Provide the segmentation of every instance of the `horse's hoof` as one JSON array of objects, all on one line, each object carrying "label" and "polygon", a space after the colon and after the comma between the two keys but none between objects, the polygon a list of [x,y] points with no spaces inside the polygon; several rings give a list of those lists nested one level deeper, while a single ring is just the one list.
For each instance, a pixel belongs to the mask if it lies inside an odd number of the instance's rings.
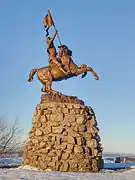
[{"label": "horse's hoof", "polygon": [[46,92],[44,88],[41,88],[41,92]]},{"label": "horse's hoof", "polygon": [[99,77],[97,76],[94,78],[97,80],[99,80]]},{"label": "horse's hoof", "polygon": [[33,78],[31,77],[29,77],[28,80],[28,82],[32,82]]},{"label": "horse's hoof", "polygon": [[53,90],[48,90],[47,93],[51,95],[51,94],[54,95],[59,93]]}]

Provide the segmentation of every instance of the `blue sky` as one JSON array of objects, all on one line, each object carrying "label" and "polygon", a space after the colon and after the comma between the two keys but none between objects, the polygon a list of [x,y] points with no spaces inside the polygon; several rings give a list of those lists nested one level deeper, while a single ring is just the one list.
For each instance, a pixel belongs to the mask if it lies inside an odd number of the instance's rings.
[{"label": "blue sky", "polygon": [[[47,57],[45,39],[45,33],[43,27],[43,18],[49,8],[51,12],[54,20],[59,32],[62,43],[68,45],[73,52],[73,60],[79,65],[84,63],[92,67],[100,77],[100,81],[95,81],[90,72],[84,80],[79,77],[69,80],[57,83],[53,83],[53,89],[69,95],[75,95],[86,102],[85,103],[93,108],[95,112],[100,130],[100,134],[105,151],[112,152],[122,152],[135,153],[135,65],[135,0],[115,0],[111,1],[105,0],[88,0],[82,1],[74,0],[62,1],[64,0],[52,1],[42,0],[38,1],[34,0],[25,0],[21,1],[15,0],[0,0],[0,7],[0,75],[1,79],[0,84],[0,115],[6,115],[8,121],[13,121],[17,116],[24,130],[25,138],[31,126],[32,115],[36,106],[40,101],[41,91],[40,93],[41,85],[35,75],[33,83],[28,83],[27,80],[29,72],[32,68],[38,68],[47,65]],[[59,45],[56,38],[55,45]]]}]

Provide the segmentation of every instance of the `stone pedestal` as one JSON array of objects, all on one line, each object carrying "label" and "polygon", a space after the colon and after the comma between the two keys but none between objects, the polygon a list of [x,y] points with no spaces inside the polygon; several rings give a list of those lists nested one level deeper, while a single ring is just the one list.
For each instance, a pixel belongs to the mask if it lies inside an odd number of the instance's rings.
[{"label": "stone pedestal", "polygon": [[83,101],[78,100],[76,97],[70,97],[62,95],[59,95],[52,97],[52,95],[42,95],[40,104],[38,104],[34,113],[32,121],[32,127],[29,133],[29,139],[26,143],[24,147],[24,160],[23,165],[30,165],[44,170],[49,169],[56,171],[71,171],[90,172],[88,171],[96,172],[100,170],[103,166],[102,159],[102,148],[100,142],[100,138],[98,134],[99,129],[98,129],[96,120],[95,115],[93,111],[90,107],[84,105]]}]

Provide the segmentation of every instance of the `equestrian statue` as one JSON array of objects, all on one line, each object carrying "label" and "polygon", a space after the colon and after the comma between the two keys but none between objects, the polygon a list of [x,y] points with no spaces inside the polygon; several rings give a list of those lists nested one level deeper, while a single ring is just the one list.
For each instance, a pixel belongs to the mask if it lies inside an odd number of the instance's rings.
[{"label": "equestrian statue", "polygon": [[[38,79],[43,85],[42,89],[41,90],[42,92],[51,93],[59,93],[54,90],[52,90],[52,82],[55,81],[67,80],[68,79],[79,75],[82,74],[82,78],[84,78],[87,74],[88,71],[92,73],[97,81],[99,78],[96,73],[91,67],[87,67],[87,65],[83,64],[79,67],[73,62],[72,56],[72,52],[68,47],[68,46],[62,44],[60,40],[59,36],[53,21],[53,20],[49,10],[48,13],[45,17],[44,20],[44,27],[46,30],[46,38],[47,48],[46,50],[48,54],[48,66],[43,67],[38,69],[39,68],[32,69],[29,75],[28,80],[30,83],[33,79],[34,74],[37,74]],[[60,44],[60,46],[58,46],[59,49],[57,54],[57,51],[54,45],[54,41],[57,34]],[[50,38],[48,32],[49,28],[53,25],[55,29],[54,34]]]}]

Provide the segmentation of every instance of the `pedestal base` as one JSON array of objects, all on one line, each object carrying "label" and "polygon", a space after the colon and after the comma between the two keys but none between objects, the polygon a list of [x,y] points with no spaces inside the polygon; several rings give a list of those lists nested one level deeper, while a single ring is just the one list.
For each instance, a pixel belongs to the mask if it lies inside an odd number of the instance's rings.
[{"label": "pedestal base", "polygon": [[95,172],[99,171],[103,167],[102,154],[102,148],[100,142],[100,138],[98,134],[99,129],[98,129],[96,120],[95,115],[92,108],[86,106],[79,100],[74,103],[54,102],[49,102],[48,98],[44,99],[46,95],[42,95],[41,104],[37,105],[36,109],[33,116],[32,123],[32,127],[29,133],[29,141],[25,143],[24,150],[24,160],[23,165],[30,165],[38,168],[43,170],[50,169],[56,171],[75,171],[86,172],[90,171]]}]

